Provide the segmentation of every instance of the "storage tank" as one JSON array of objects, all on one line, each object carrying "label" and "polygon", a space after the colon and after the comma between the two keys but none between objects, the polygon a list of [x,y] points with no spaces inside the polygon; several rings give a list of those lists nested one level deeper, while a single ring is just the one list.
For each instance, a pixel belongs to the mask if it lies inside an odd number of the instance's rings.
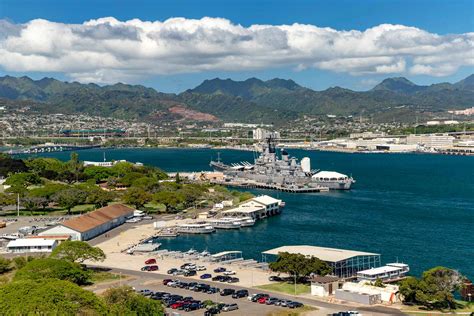
[{"label": "storage tank", "polygon": [[308,173],[311,171],[311,167],[310,158],[308,157],[303,157],[301,161],[301,167],[303,171],[303,172]]}]

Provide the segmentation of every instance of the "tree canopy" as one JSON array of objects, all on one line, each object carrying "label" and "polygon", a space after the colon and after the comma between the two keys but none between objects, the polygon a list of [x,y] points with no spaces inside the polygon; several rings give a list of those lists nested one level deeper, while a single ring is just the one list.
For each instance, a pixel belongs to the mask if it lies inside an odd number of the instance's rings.
[{"label": "tree canopy", "polygon": [[88,284],[90,275],[89,271],[84,271],[79,264],[63,260],[51,258],[39,258],[29,262],[22,268],[17,271],[14,277],[14,281],[25,280],[39,280],[55,278],[56,279],[69,281],[79,285],[83,285]]},{"label": "tree canopy", "polygon": [[445,309],[443,308],[455,309],[457,306],[453,293],[459,289],[462,283],[462,277],[457,271],[443,267],[436,267],[424,272],[421,279],[418,279],[414,277],[409,277],[401,281],[400,286],[400,292],[402,295],[405,302],[409,302],[425,306],[431,309]]},{"label": "tree canopy", "polygon": [[11,315],[104,315],[107,309],[102,300],[93,293],[83,289],[77,285],[66,281],[55,279],[45,279],[40,282],[33,280],[22,280],[9,283],[0,287],[0,311],[7,312]]},{"label": "tree canopy", "polygon": [[96,261],[102,261],[105,259],[105,255],[103,251],[98,247],[94,247],[86,242],[82,241],[65,241],[55,248],[51,254],[51,258],[63,259],[72,262],[82,263],[87,260]]},{"label": "tree canopy", "polygon": [[162,305],[157,301],[149,299],[135,293],[131,287],[125,286],[112,288],[105,291],[103,295],[105,302],[109,308],[109,314],[114,315],[134,315],[147,316],[164,315],[164,311]]},{"label": "tree canopy", "polygon": [[277,260],[275,262],[271,262],[269,266],[272,271],[279,272],[287,273],[296,276],[297,278],[303,276],[309,276],[310,274],[314,274],[323,276],[329,274],[332,270],[330,266],[325,262],[313,256],[309,257],[301,254],[294,254],[286,252],[283,252],[278,254]]},{"label": "tree canopy", "polygon": [[144,190],[145,189],[135,187],[131,187],[133,188],[128,189],[123,196],[124,202],[128,204],[134,205],[136,208],[140,208],[144,206],[144,205],[152,200],[152,195]]}]

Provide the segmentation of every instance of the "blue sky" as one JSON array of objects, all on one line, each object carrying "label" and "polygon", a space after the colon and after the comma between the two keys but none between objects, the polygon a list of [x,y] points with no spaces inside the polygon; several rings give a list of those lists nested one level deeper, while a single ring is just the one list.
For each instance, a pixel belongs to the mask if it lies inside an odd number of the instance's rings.
[{"label": "blue sky", "polygon": [[[386,1],[380,0],[350,1],[346,0],[332,1],[187,1],[180,0],[168,1],[60,1],[44,0],[40,1],[2,0],[0,4],[0,19],[5,19],[15,25],[26,23],[37,18],[69,24],[81,24],[85,21],[106,17],[113,17],[121,22],[135,18],[145,21],[164,21],[173,17],[183,17],[189,19],[200,19],[205,16],[228,19],[232,23],[248,27],[255,24],[264,25],[299,24],[309,24],[319,27],[329,27],[338,31],[358,30],[362,31],[383,24],[400,24],[408,27],[412,26],[427,32],[444,36],[474,32],[474,1]],[[407,59],[406,71],[392,73],[368,71],[335,71],[334,66],[302,67],[296,71],[295,65],[279,61],[280,66],[266,65],[259,67],[228,69],[224,67],[206,67],[188,72],[181,70],[168,72],[160,70],[150,74],[128,77],[121,74],[117,80],[139,83],[167,92],[175,92],[196,86],[203,80],[217,77],[241,80],[250,77],[268,79],[276,77],[293,79],[303,85],[320,91],[332,86],[340,86],[358,90],[366,90],[385,77],[405,76],[419,84],[460,80],[474,72],[472,64],[457,65],[455,71],[447,71],[446,74],[433,76],[424,71],[407,71],[412,64],[411,59]],[[0,64],[0,74],[21,75],[25,74],[37,78],[45,75],[67,80],[71,79],[69,68],[61,68],[56,72],[30,67],[20,71]],[[87,81],[88,76],[81,74],[82,81]],[[435,66],[452,67],[446,64]]]}]

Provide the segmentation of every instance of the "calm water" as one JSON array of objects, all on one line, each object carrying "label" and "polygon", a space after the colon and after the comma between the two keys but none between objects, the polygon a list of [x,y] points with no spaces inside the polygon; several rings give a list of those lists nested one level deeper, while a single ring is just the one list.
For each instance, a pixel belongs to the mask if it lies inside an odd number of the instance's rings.
[{"label": "calm water", "polygon": [[[334,170],[353,175],[357,182],[353,190],[346,192],[334,192],[315,194],[292,194],[259,190],[253,193],[267,193],[285,200],[287,205],[282,215],[262,221],[253,227],[234,231],[220,231],[215,234],[202,236],[181,236],[175,239],[161,240],[163,247],[178,250],[187,250],[192,247],[199,250],[207,249],[212,252],[227,250],[243,250],[244,257],[261,259],[261,251],[283,245],[302,244],[359,250],[380,253],[384,263],[398,260],[410,264],[413,273],[418,274],[430,267],[442,265],[457,269],[474,279],[474,157],[403,154],[350,154],[291,150],[290,154],[300,158],[307,156],[311,158],[312,168]],[[188,149],[115,149],[106,151],[107,159],[123,159],[158,166],[167,171],[190,171],[209,170],[208,163],[211,157],[217,157],[217,151]],[[252,161],[253,153],[247,152],[223,150],[220,157],[226,162]],[[103,160],[103,150],[79,151],[80,158],[86,160]],[[70,153],[44,154],[66,160]]]}]

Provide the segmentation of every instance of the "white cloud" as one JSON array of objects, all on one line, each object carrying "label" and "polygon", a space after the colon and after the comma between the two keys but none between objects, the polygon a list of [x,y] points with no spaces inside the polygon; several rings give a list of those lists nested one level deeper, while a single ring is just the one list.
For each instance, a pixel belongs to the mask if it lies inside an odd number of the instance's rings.
[{"label": "white cloud", "polygon": [[251,70],[285,66],[298,70],[312,68],[349,73],[353,75],[370,74],[395,74],[406,73],[445,76],[455,73],[460,67],[474,65],[474,33],[438,35],[417,28],[400,25],[383,24],[363,31],[352,30],[344,31],[301,24],[285,25],[253,25],[245,27],[233,23],[227,19],[206,17],[199,20],[179,18],[151,22],[138,20],[119,21],[111,16],[78,24],[66,24],[37,19],[24,24],[15,24],[0,20],[0,67],[7,71],[32,72],[36,71],[65,73],[73,79],[85,82],[103,82],[128,81],[155,75],[212,71],[230,71]]}]

